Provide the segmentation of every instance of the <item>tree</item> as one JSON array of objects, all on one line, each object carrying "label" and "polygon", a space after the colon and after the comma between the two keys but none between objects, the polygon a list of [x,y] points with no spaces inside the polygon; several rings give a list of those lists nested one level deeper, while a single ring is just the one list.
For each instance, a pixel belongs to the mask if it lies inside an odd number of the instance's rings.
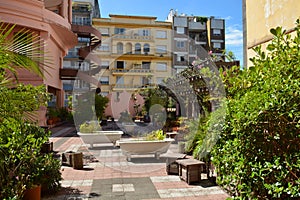
[{"label": "tree", "polygon": [[299,89],[300,83],[300,27],[299,20],[297,20],[295,31],[295,37],[292,37],[279,27],[270,30],[274,37],[270,44],[268,44],[266,51],[262,51],[261,45],[253,49],[258,55],[251,59],[253,66],[243,71],[236,69],[229,71],[224,78],[224,82],[227,92],[227,107],[226,122],[220,139],[212,154],[214,163],[217,167],[218,178],[217,182],[223,187],[236,199],[300,199],[300,151],[299,147],[300,141],[300,108],[299,99],[300,93]]}]

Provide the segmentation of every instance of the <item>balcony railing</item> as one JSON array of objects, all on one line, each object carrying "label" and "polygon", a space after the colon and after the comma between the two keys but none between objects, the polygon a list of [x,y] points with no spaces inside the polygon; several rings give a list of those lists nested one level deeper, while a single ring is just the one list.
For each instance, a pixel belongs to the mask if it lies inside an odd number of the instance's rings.
[{"label": "balcony railing", "polygon": [[143,84],[145,85],[141,84],[114,84],[111,89],[114,90],[134,90],[142,88],[153,88],[157,85],[153,84]]},{"label": "balcony railing", "polygon": [[139,40],[147,40],[145,41],[153,40],[153,37],[151,36],[144,36],[136,35],[132,34],[134,35],[117,34],[112,38],[117,39],[124,39]]},{"label": "balcony railing", "polygon": [[111,69],[111,71],[113,74],[118,73],[130,73],[130,74],[134,73],[138,74],[143,73],[153,73],[153,70],[147,69],[118,69],[114,68],[116,69]]}]

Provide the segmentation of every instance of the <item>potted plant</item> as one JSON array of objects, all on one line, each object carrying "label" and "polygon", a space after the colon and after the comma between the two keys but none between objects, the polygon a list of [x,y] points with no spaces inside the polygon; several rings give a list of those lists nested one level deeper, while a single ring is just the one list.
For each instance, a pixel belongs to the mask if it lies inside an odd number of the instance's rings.
[{"label": "potted plant", "polygon": [[175,139],[170,139],[165,137],[165,135],[161,129],[159,129],[149,133],[146,137],[143,137],[119,141],[120,148],[121,148],[123,153],[126,157],[129,162],[131,159],[131,155],[139,155],[154,154],[158,160],[160,155],[167,152],[169,147],[171,143]]},{"label": "potted plant", "polygon": [[121,137],[123,133],[123,131],[105,131],[101,130],[101,127],[98,121],[90,121],[89,122],[85,122],[79,126],[79,132],[76,133],[80,136],[84,143],[89,144],[92,149],[94,144],[109,143],[113,143],[115,146],[117,139],[118,141]]}]

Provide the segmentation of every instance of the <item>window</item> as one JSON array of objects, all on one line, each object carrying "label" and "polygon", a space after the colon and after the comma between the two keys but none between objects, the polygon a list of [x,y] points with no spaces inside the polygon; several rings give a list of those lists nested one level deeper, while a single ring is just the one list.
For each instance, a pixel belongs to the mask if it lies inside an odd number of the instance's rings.
[{"label": "window", "polygon": [[142,69],[150,69],[151,62],[142,62]]},{"label": "window", "polygon": [[213,35],[218,36],[222,35],[221,34],[221,30],[219,29],[213,29]]},{"label": "window", "polygon": [[108,85],[109,83],[109,77],[107,76],[104,76],[100,77],[100,83],[104,85]]},{"label": "window", "polygon": [[84,61],[85,62],[76,62],[78,65],[78,69],[82,70],[83,71],[88,71],[89,70],[89,66],[90,66],[88,62]]},{"label": "window", "polygon": [[156,66],[156,70],[159,71],[167,71],[167,63],[157,63]]},{"label": "window", "polygon": [[160,84],[163,83],[165,78],[163,77],[157,77],[156,80],[156,84]]},{"label": "window", "polygon": [[101,92],[101,95],[104,96],[108,96],[109,92]]},{"label": "window", "polygon": [[167,38],[167,32],[165,31],[156,31],[156,38]]},{"label": "window", "polygon": [[108,69],[109,67],[109,61],[102,61],[101,64],[101,69]]},{"label": "window", "polygon": [[181,54],[177,54],[176,57],[177,62],[183,62],[187,59],[185,59],[185,55]]},{"label": "window", "polygon": [[149,85],[151,83],[149,78],[147,77],[141,77],[141,82],[142,86],[145,85]]},{"label": "window", "polygon": [[117,42],[117,54],[123,54],[123,45],[120,41],[118,44]]},{"label": "window", "polygon": [[144,46],[143,50],[145,54],[148,54],[150,51],[150,45],[148,44],[144,44]]},{"label": "window", "polygon": [[90,42],[90,38],[84,37],[78,37],[78,42],[85,43],[89,43]]},{"label": "window", "polygon": [[63,68],[71,68],[72,66],[71,61],[68,61],[64,60],[63,63]]},{"label": "window", "polygon": [[125,49],[126,52],[124,53],[128,54],[132,54],[132,44],[130,43],[126,43],[125,48]]},{"label": "window", "polygon": [[165,45],[157,45],[156,48],[156,52],[159,53],[167,53],[167,50]]},{"label": "window", "polygon": [[150,36],[151,34],[150,30],[148,29],[145,29],[137,31],[139,32],[139,36]]},{"label": "window", "polygon": [[81,25],[91,25],[91,21],[90,17],[75,16],[72,21],[72,24]]},{"label": "window", "polygon": [[100,27],[102,28],[98,28],[98,29],[100,32],[102,36],[109,36],[109,28],[108,28]]},{"label": "window", "polygon": [[176,47],[180,49],[185,48],[185,42],[183,41],[176,41]]},{"label": "window", "polygon": [[141,54],[141,45],[142,44],[139,43],[135,44],[135,54]]},{"label": "window", "polygon": [[216,48],[221,48],[221,43],[215,43],[217,42],[213,43],[213,47]]},{"label": "window", "polygon": [[100,51],[109,51],[109,44],[101,44],[101,46],[99,48]]},{"label": "window", "polygon": [[125,64],[124,61],[117,61],[117,69],[124,69],[125,68]]},{"label": "window", "polygon": [[177,27],[177,34],[184,34],[185,32],[184,27]]},{"label": "window", "polygon": [[115,28],[115,34],[125,34],[126,29],[124,28]]}]

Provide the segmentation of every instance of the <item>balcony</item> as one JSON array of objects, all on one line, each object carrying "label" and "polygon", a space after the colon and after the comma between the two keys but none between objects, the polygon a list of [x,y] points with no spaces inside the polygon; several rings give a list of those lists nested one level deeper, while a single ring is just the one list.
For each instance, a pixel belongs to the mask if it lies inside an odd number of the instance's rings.
[{"label": "balcony", "polygon": [[113,39],[117,39],[124,40],[124,39],[131,40],[146,41],[150,41],[153,40],[153,36],[142,36],[135,34],[128,35],[124,34],[117,34],[113,36]]},{"label": "balcony", "polygon": [[60,79],[63,80],[75,80],[77,76],[77,74],[79,70],[77,69],[65,68],[61,68],[59,72],[60,76]]},{"label": "balcony", "polygon": [[143,75],[151,73],[153,73],[153,70],[149,69],[128,69],[130,68],[125,69],[121,69],[113,68],[115,69],[111,69],[111,73],[114,75],[125,75],[123,74],[130,75]]},{"label": "balcony", "polygon": [[206,30],[207,28],[206,27],[206,23],[196,22],[189,22],[189,30]]}]

